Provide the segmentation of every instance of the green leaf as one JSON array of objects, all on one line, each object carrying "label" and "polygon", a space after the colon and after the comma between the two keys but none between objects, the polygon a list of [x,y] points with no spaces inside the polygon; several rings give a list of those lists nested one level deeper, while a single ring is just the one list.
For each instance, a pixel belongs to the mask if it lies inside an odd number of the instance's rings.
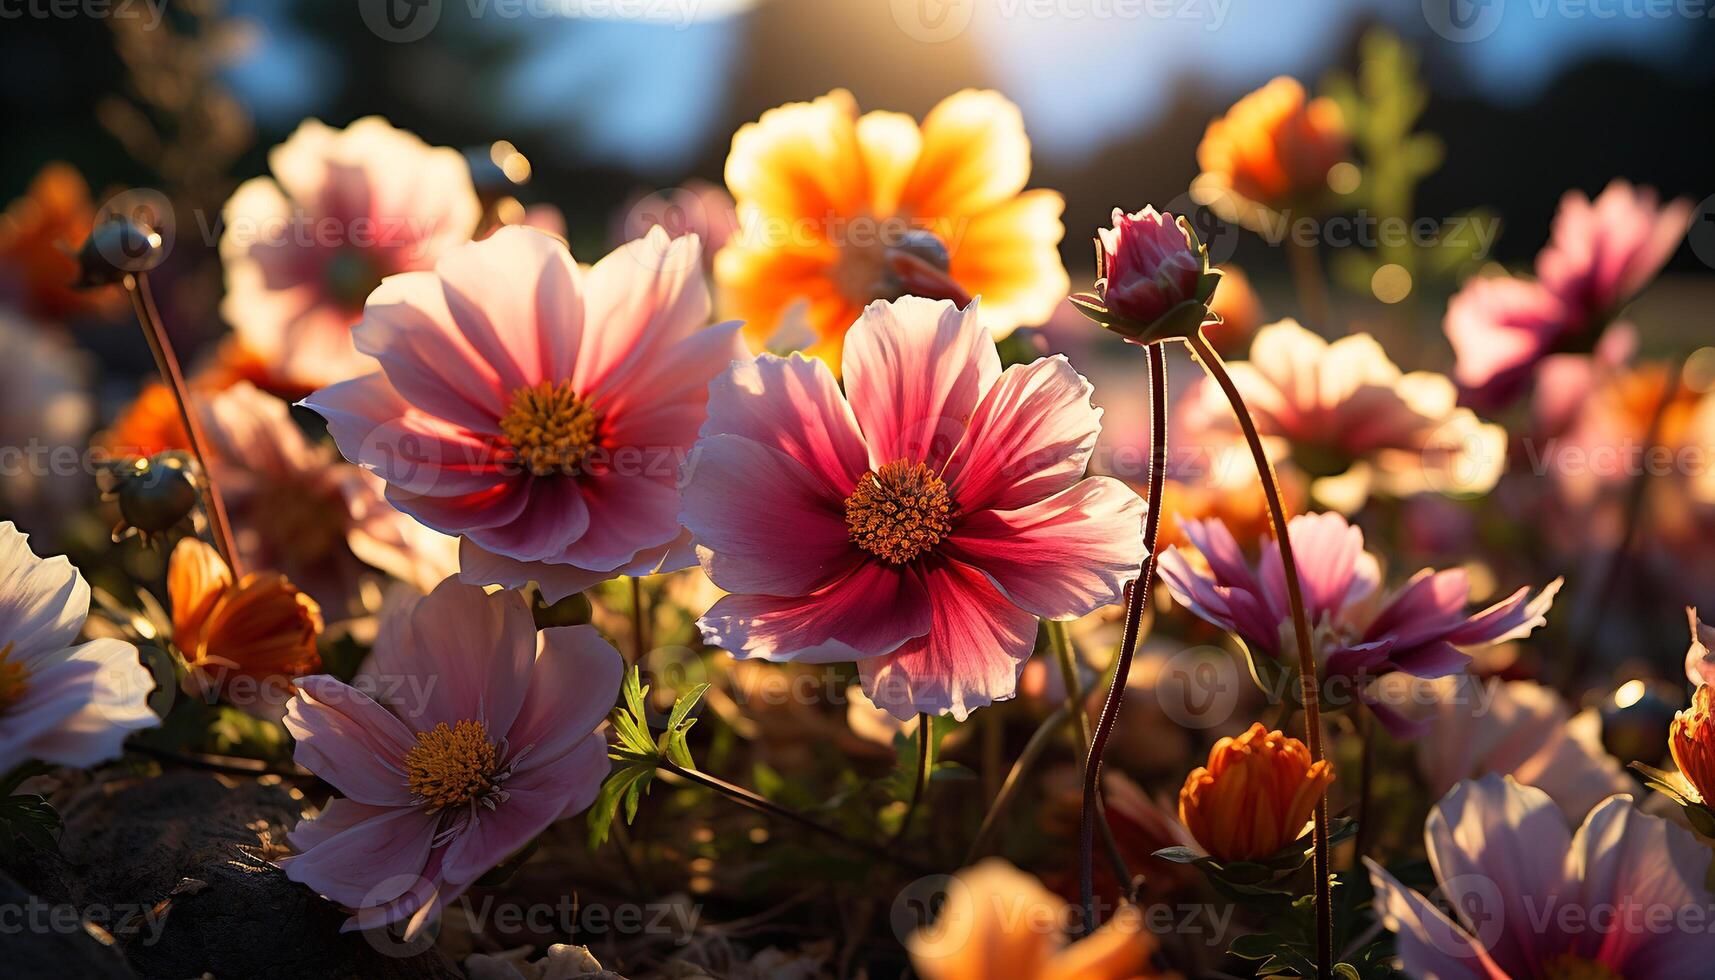
[{"label": "green leaf", "polygon": [[0,799],[0,855],[10,860],[24,850],[51,851],[56,849],[60,820],[57,813],[44,797],[33,794],[19,794]]},{"label": "green leaf", "polygon": [[634,821],[639,797],[655,774],[654,766],[630,765],[616,770],[605,782],[587,813],[588,830],[587,845],[592,852],[605,842],[622,803],[625,805],[627,825]]}]

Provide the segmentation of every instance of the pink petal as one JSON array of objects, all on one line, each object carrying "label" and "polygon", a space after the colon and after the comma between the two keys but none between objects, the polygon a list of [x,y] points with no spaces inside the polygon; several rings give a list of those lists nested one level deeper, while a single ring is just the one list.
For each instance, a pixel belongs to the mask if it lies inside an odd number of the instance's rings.
[{"label": "pink petal", "polygon": [[[462,528],[463,533],[482,548],[521,561],[539,561],[564,554],[567,548],[584,537],[592,525],[591,513],[578,479],[557,475],[520,477],[519,490],[525,502],[514,514],[496,507],[491,514],[509,514],[510,520],[490,526]],[[419,505],[426,518],[435,516],[428,506]],[[465,502],[456,500],[448,510],[463,509]],[[457,517],[455,512],[438,519],[449,522]]]},{"label": "pink petal", "polygon": [[661,354],[624,373],[623,384],[615,387],[616,377],[597,394],[597,410],[607,422],[604,444],[615,454],[630,448],[638,455],[641,468],[658,467],[662,476],[674,476],[705,421],[711,381],[746,353],[737,321],[709,327],[674,345]]},{"label": "pink petal", "polygon": [[1507,980],[1506,975],[1496,967],[1479,944],[1459,926],[1451,921],[1435,906],[1400,883],[1381,865],[1366,857],[1364,863],[1368,869],[1375,894],[1375,910],[1388,929],[1396,933],[1396,951],[1407,974],[1412,976],[1435,977],[1439,980]]},{"label": "pink petal", "polygon": [[1431,864],[1446,899],[1501,966],[1514,976],[1532,976],[1534,965],[1565,949],[1565,939],[1553,929],[1538,930],[1543,902],[1573,892],[1562,870],[1572,837],[1561,813],[1544,792],[1493,773],[1460,783],[1437,804],[1425,825],[1425,838]]},{"label": "pink petal", "polygon": [[495,740],[509,730],[527,693],[536,652],[536,632],[533,617],[522,595],[509,590],[487,595],[483,589],[448,578],[392,624],[396,627],[379,637],[361,681],[377,690],[400,692],[388,699],[411,732],[427,731],[439,723],[454,725],[463,720],[480,720]]},{"label": "pink petal", "polygon": [[660,359],[672,346],[708,324],[711,303],[701,267],[701,244],[694,234],[671,239],[655,225],[646,236],[623,245],[596,263],[584,279],[586,321],[600,328],[587,330],[581,339],[572,380],[577,392],[594,392],[621,387],[620,375]]},{"label": "pink petal", "polygon": [[1037,632],[1036,617],[1012,604],[977,570],[952,560],[929,568],[924,576],[934,621],[929,632],[887,655],[858,661],[864,693],[877,705],[904,721],[917,712],[949,713],[962,722],[972,709],[1015,696],[1017,679],[1032,650]]},{"label": "pink petal", "polygon": [[735,657],[813,663],[858,661],[892,652],[907,641],[930,632],[932,617],[931,602],[915,572],[874,561],[860,563],[850,574],[815,593],[799,597],[736,594],[723,597],[698,620],[705,642],[730,651]]},{"label": "pink petal", "polygon": [[1446,637],[1449,642],[1462,646],[1468,646],[1498,643],[1525,636],[1546,623],[1546,614],[1564,580],[1557,578],[1531,598],[1528,588],[1522,588],[1507,599],[1474,616]]},{"label": "pink petal", "polygon": [[686,468],[681,521],[702,545],[704,570],[717,585],[730,592],[790,596],[811,594],[844,575],[865,558],[851,542],[842,500],[830,494],[826,483],[782,451],[737,435],[714,435],[701,440]]},{"label": "pink petal", "polygon": [[870,470],[900,459],[929,462],[936,470],[964,435],[980,400],[1000,375],[1000,361],[993,341],[979,320],[975,301],[963,312],[949,301],[907,296],[893,302],[873,301],[845,336],[842,357],[847,396],[869,448]]},{"label": "pink petal", "polygon": [[979,569],[1011,602],[1041,617],[1062,619],[1084,615],[1104,605],[1120,601],[1126,582],[1136,577],[1146,548],[1142,538],[1144,501],[1126,485],[1109,477],[1088,478],[1045,500],[1010,511],[982,511],[963,519],[944,546],[946,555]]},{"label": "pink petal", "polygon": [[855,417],[824,361],[795,354],[787,358],[764,353],[753,360],[739,361],[709,386],[708,418],[703,435],[732,434],[783,452],[823,481],[830,493],[845,498],[869,468],[868,452]]},{"label": "pink petal", "polygon": [[[353,908],[389,902],[399,897],[422,870],[428,858],[437,818],[417,807],[373,807],[336,798],[318,819],[302,822],[291,836],[295,846],[308,837],[316,843],[280,862],[289,879],[300,882],[333,901]],[[326,829],[312,826],[327,819],[335,825]]]},{"label": "pink petal", "polygon": [[362,320],[352,332],[352,341],[360,351],[376,358],[389,383],[407,401],[421,411],[469,430],[498,435],[497,421],[506,412],[510,397],[497,369],[465,338],[448,309],[441,278],[433,272],[410,272],[386,278],[366,301]]},{"label": "pink petal", "polygon": [[620,654],[591,626],[568,626],[545,629],[538,633],[538,647],[528,692],[507,737],[515,753],[529,748],[528,760],[533,767],[550,763],[582,741],[602,723],[616,703],[625,666]]},{"label": "pink petal", "polygon": [[949,458],[943,475],[966,513],[984,509],[1011,510],[1027,506],[1068,488],[1082,476],[1100,431],[1101,411],[1090,404],[1091,386],[1061,354],[1032,363],[1008,368],[985,394],[970,419],[969,427]]},{"label": "pink petal", "polygon": [[446,497],[493,492],[508,481],[499,468],[503,457],[487,439],[417,411],[399,395],[382,374],[376,373],[323,388],[300,403],[326,418],[329,431],[345,458],[376,473],[396,492],[410,497]]},{"label": "pink petal", "polygon": [[[573,377],[585,320],[579,271],[562,241],[524,226],[505,226],[479,242],[468,243],[446,254],[434,266],[444,292],[445,311],[453,325],[497,378],[502,392],[510,393],[521,387]],[[594,320],[604,331],[612,326],[601,320]]]},{"label": "pink petal", "polygon": [[404,770],[404,758],[417,741],[404,723],[361,691],[325,674],[296,678],[299,693],[288,702],[284,723],[296,741],[293,759],[355,801],[377,805],[405,806],[412,802]]},{"label": "pink petal", "polygon": [[590,516],[588,529],[574,541],[562,543],[560,551],[547,559],[598,571],[634,567],[645,552],[653,552],[675,541],[681,533],[679,520],[680,492],[671,478],[655,476],[646,471],[632,473],[629,467],[617,464],[612,471],[582,478],[577,482]]},{"label": "pink petal", "polygon": [[1661,917],[1686,909],[1709,910],[1713,898],[1704,883],[1710,853],[1690,832],[1659,817],[1638,811],[1629,795],[1611,797],[1590,813],[1574,838],[1567,861],[1569,879],[1581,882],[1576,904],[1585,910],[1616,910],[1610,929],[1589,931],[1579,942],[1579,951],[1624,977],[1666,979],[1706,975],[1715,954],[1715,934],[1706,928],[1663,929]]},{"label": "pink petal", "polygon": [[1441,571],[1423,570],[1414,575],[1407,585],[1394,595],[1364,633],[1368,637],[1392,636],[1402,648],[1441,638],[1464,621],[1464,610],[1470,596],[1467,574],[1462,568]]}]

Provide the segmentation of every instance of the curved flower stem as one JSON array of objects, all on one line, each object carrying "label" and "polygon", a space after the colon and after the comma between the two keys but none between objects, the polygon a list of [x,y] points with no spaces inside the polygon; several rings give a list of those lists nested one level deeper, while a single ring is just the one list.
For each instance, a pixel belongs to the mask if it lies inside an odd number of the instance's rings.
[{"label": "curved flower stem", "polygon": [[[1081,771],[1089,762],[1088,747],[1093,741],[1090,721],[1086,707],[1087,692],[1080,683],[1076,652],[1071,641],[1068,623],[1056,620],[1043,620],[1044,628],[1060,668],[1067,699],[1066,705],[1073,721]],[[1096,827],[1101,833],[1105,852],[1117,884],[1123,889],[1129,887],[1132,876],[1106,818],[1103,803],[1098,793]]]},{"label": "curved flower stem", "polygon": [[[1319,682],[1310,630],[1277,478],[1243,398],[1219,355],[1199,330],[1185,338],[1206,371],[1226,395],[1248,444],[1264,490],[1286,582],[1299,659],[1300,685],[1305,717],[1306,741],[1313,765],[1323,759],[1319,702]],[[1332,975],[1332,922],[1329,886],[1328,803],[1325,793],[1318,804],[1313,825],[1313,840],[1319,976],[1326,978]]]},{"label": "curved flower stem", "polygon": [[933,758],[933,744],[932,717],[924,711],[917,716],[918,725],[916,742],[918,746],[916,776],[911,799],[898,827],[888,841],[889,850],[895,849],[908,832],[914,815],[927,792]]},{"label": "curved flower stem", "polygon": [[868,841],[855,840],[838,830],[811,817],[705,772],[684,768],[661,756],[656,763],[659,769],[718,793],[757,812],[782,819],[853,850],[916,874],[931,874],[933,869]]},{"label": "curved flower stem", "polygon": [[1166,467],[1166,367],[1164,346],[1157,342],[1146,347],[1149,372],[1152,447],[1145,532],[1146,549],[1137,578],[1127,591],[1127,606],[1116,668],[1090,746],[1085,767],[1079,842],[1080,895],[1083,913],[1082,930],[1087,936],[1095,927],[1094,917],[1093,868],[1094,830],[1099,804],[1100,769],[1105,749],[1120,710],[1143,615],[1154,577],[1163,485]]},{"label": "curved flower stem", "polygon": [[189,404],[189,391],[170,340],[153,299],[146,273],[135,273],[124,276],[123,283],[161,376],[175,399],[190,445],[190,449],[203,475],[210,531],[235,580],[242,577],[243,573],[233,539],[223,498],[207,463],[204,450],[207,440],[198,417]]}]

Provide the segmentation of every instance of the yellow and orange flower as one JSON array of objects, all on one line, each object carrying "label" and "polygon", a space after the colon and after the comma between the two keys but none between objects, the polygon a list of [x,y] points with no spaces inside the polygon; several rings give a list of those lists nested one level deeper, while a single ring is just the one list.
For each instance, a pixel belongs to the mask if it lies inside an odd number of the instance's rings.
[{"label": "yellow and orange flower", "polygon": [[317,603],[276,572],[251,572],[234,581],[228,565],[212,547],[196,538],[186,538],[177,545],[170,558],[167,584],[172,613],[173,640],[191,668],[186,683],[193,692],[218,691],[236,706],[262,716],[278,715],[290,694],[290,679],[320,670],[321,662],[316,644],[324,623]]},{"label": "yellow and orange flower", "polygon": [[1258,860],[1276,853],[1303,834],[1317,804],[1335,777],[1328,760],[1312,763],[1305,743],[1256,723],[1241,736],[1221,738],[1211,750],[1207,766],[1191,771],[1179,795],[1179,817],[1206,852],[1223,861]]},{"label": "yellow and orange flower", "polygon": [[109,313],[124,304],[118,288],[110,286],[85,291],[73,288],[79,266],[73,257],[89,235],[96,214],[85,179],[71,165],[56,162],[47,164],[32,181],[23,197],[13,202],[0,217],[0,295],[12,294],[26,312],[47,321],[88,313]]},{"label": "yellow and orange flower", "polygon": [[1715,690],[1706,684],[1696,687],[1690,708],[1676,713],[1670,728],[1670,750],[1675,763],[1686,780],[1705,804],[1715,801]]},{"label": "yellow and orange flower", "polygon": [[1224,116],[1210,123],[1196,152],[1201,173],[1192,186],[1195,198],[1214,207],[1221,216],[1259,231],[1268,212],[1302,205],[1326,192],[1329,171],[1348,156],[1349,140],[1339,106],[1328,98],[1309,99],[1301,83],[1283,75],[1241,98]]},{"label": "yellow and orange flower", "polygon": [[1018,326],[1045,322],[1069,289],[1069,279],[1058,255],[1064,200],[1052,190],[1024,190],[1031,170],[1029,143],[1018,108],[994,91],[962,90],[933,107],[920,125],[907,115],[879,110],[861,114],[851,93],[838,89],[809,103],[786,103],[735,133],[724,179],[738,204],[739,230],[715,258],[715,273],[724,315],[745,320],[754,346],[805,346],[837,368],[843,334],[869,302],[909,294],[964,303],[979,294],[984,322],[998,338]]}]

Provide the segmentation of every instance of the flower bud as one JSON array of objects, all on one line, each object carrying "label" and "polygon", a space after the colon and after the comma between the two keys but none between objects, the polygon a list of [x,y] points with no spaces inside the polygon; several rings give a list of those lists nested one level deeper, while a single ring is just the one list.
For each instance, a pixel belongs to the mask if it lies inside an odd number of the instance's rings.
[{"label": "flower bud", "polygon": [[1070,300],[1084,315],[1133,342],[1145,344],[1187,335],[1199,329],[1209,315],[1208,306],[1221,274],[1209,266],[1207,251],[1186,219],[1146,208],[1129,216],[1117,207],[1113,212],[1113,228],[1099,229],[1096,243],[1098,274],[1094,293],[1075,294]]},{"label": "flower bud", "polygon": [[99,475],[104,498],[116,501],[121,519],[114,531],[115,542],[135,534],[147,543],[175,531],[189,532],[193,528],[192,513],[200,498],[200,478],[190,457],[180,451],[164,451],[148,457],[134,456],[109,464]]},{"label": "flower bud", "polygon": [[96,224],[78,254],[79,274],[76,284],[81,289],[120,283],[128,275],[147,272],[155,268],[165,257],[162,236],[152,228],[114,213],[106,220]]},{"label": "flower bud", "polygon": [[1212,856],[1221,861],[1256,861],[1272,856],[1296,840],[1306,828],[1316,806],[1335,776],[1327,759],[1312,764],[1305,743],[1256,723],[1243,736],[1221,738],[1211,750],[1207,766],[1191,771],[1179,795],[1179,817],[1198,842]]},{"label": "flower bud", "polygon": [[1676,713],[1670,726],[1669,745],[1672,756],[1681,773],[1696,791],[1702,802],[1708,803],[1715,799],[1715,743],[1715,690],[1705,683],[1694,691],[1691,707]]}]

